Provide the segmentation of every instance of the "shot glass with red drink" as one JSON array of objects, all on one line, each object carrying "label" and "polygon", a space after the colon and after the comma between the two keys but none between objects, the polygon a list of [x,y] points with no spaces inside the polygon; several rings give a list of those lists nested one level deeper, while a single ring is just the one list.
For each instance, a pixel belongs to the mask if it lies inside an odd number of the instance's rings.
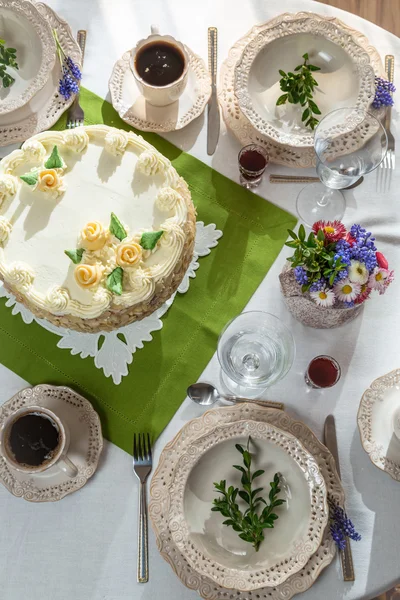
[{"label": "shot glass with red drink", "polygon": [[260,183],[269,160],[268,154],[264,148],[256,144],[251,144],[242,148],[239,153],[238,158],[240,177],[240,182],[242,186],[251,189],[257,187]]},{"label": "shot glass with red drink", "polygon": [[305,380],[307,385],[313,388],[320,389],[332,387],[339,381],[341,374],[340,364],[333,358],[326,355],[321,355],[314,358],[309,364],[305,376]]}]

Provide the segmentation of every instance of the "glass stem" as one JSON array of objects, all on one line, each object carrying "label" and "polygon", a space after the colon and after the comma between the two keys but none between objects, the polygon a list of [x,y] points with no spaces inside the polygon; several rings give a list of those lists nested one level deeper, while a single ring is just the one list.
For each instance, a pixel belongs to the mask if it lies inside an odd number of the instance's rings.
[{"label": "glass stem", "polygon": [[324,207],[327,206],[330,200],[331,196],[331,190],[327,189],[322,196],[318,199],[317,203],[320,207]]}]

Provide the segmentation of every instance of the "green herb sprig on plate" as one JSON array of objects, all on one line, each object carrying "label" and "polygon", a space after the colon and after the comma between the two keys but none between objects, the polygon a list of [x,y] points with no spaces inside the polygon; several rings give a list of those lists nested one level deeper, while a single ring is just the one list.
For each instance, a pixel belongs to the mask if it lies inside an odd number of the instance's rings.
[{"label": "green herb sprig on plate", "polygon": [[314,115],[320,115],[321,111],[313,100],[313,94],[318,83],[313,77],[312,72],[319,71],[319,67],[307,63],[309,58],[308,53],[303,54],[304,63],[298,66],[294,69],[295,73],[291,72],[286,73],[282,70],[278,70],[281,76],[280,83],[280,88],[285,93],[280,96],[275,104],[282,105],[288,102],[294,104],[299,104],[303,107],[306,107],[302,114],[302,121],[305,121],[305,125],[313,130],[319,121]]},{"label": "green herb sprig on plate", "polygon": [[6,48],[5,44],[6,44],[5,40],[0,39],[0,78],[2,81],[3,87],[7,88],[14,83],[15,79],[6,71],[6,67],[11,67],[18,70],[19,68],[18,64],[16,60],[16,52],[17,52],[15,48]]},{"label": "green herb sprig on plate", "polygon": [[[264,529],[273,528],[278,516],[273,510],[284,503],[284,499],[277,498],[280,492],[279,484],[280,480],[279,476],[276,472],[273,480],[270,484],[269,503],[259,494],[263,491],[262,487],[254,488],[254,480],[264,474],[265,470],[258,470],[253,473],[251,471],[252,458],[249,449],[250,437],[249,437],[246,450],[239,444],[234,445],[242,456],[244,466],[232,465],[242,473],[241,482],[243,489],[235,488],[231,485],[226,489],[226,480],[214,484],[215,490],[223,496],[214,500],[211,511],[220,512],[226,519],[223,524],[232,527],[239,535],[242,540],[252,544],[257,552],[264,538]],[[248,506],[247,510],[241,511],[237,502],[239,496]],[[261,513],[258,511],[263,506]]]}]

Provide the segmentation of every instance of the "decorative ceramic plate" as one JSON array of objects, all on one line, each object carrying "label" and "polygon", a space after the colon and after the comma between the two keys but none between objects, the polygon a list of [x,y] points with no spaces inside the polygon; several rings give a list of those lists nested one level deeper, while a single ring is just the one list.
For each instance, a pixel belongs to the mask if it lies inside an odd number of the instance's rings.
[{"label": "decorative ceramic plate", "polygon": [[177,463],[181,454],[185,452],[193,441],[220,426],[242,420],[269,423],[295,436],[316,460],[326,484],[328,495],[342,505],[344,501],[344,492],[337,474],[333,457],[303,422],[296,421],[283,411],[263,408],[248,404],[232,406],[208,411],[200,417],[187,423],[171,442],[167,444],[162,453],[151,483],[151,499],[149,510],[159,549],[162,555],[187,587],[196,591],[207,600],[257,600],[266,598],[270,600],[289,600],[296,594],[306,591],[316,580],[321,572],[332,560],[337,550],[327,528],[320,546],[300,572],[290,576],[283,584],[245,592],[228,590],[192,568],[185,555],[179,550],[174,541],[169,526],[169,514],[171,502],[170,488]]},{"label": "decorative ceramic plate", "polygon": [[278,70],[293,71],[296,66],[301,63],[303,54],[308,53],[310,63],[322,69],[314,75],[319,84],[312,98],[321,110],[320,120],[334,109],[351,106],[366,110],[372,102],[375,91],[375,76],[368,54],[341,25],[320,15],[310,13],[306,15],[283,15],[272,24],[268,22],[254,39],[247,44],[235,69],[235,91],[241,110],[259,132],[279,143],[302,147],[313,145],[313,132],[304,126],[301,119],[304,107],[288,103],[276,107],[276,101],[282,94],[279,83],[281,76]]},{"label": "decorative ceramic plate", "polygon": [[6,41],[6,47],[16,49],[16,60],[20,69],[8,67],[7,72],[16,80],[9,88],[0,87],[0,114],[5,114],[16,110],[26,104],[45,84],[49,77],[56,59],[56,47],[51,28],[49,24],[31,1],[27,0],[0,0],[1,21],[0,26],[0,37]]},{"label": "decorative ceramic plate", "polygon": [[[266,26],[274,26],[275,22],[280,22],[286,18],[291,19],[294,15],[287,13],[277,17],[266,23],[254,27],[242,38],[235,43],[230,50],[227,58],[221,66],[218,97],[222,110],[223,117],[226,124],[242,145],[254,143],[262,145],[268,152],[271,162],[292,167],[300,167],[307,168],[315,166],[316,159],[314,150],[310,147],[293,147],[275,142],[270,138],[259,133],[253,126],[240,109],[234,90],[234,84],[235,68],[246,45],[255,39],[260,32],[264,30]],[[376,74],[384,77],[384,69],[378,52],[369,42],[366,36],[351,28],[335,17],[324,17],[326,21],[334,25],[337,24],[340,28],[348,33],[367,54]],[[370,113],[380,116],[383,112],[370,109]],[[298,17],[302,16],[307,17],[311,13],[303,12],[296,15]]]},{"label": "decorative ceramic plate", "polygon": [[371,385],[364,393],[361,400],[357,420],[362,444],[373,464],[399,482],[400,480],[400,369],[397,369],[373,381]]},{"label": "decorative ceramic plate", "polygon": [[[267,423],[251,421],[240,421],[216,428],[207,434],[196,439],[179,458],[170,489],[171,498],[169,527],[174,541],[194,569],[210,578],[223,587],[245,591],[267,586],[276,586],[301,569],[320,545],[328,517],[326,486],[315,459],[294,436]],[[220,513],[212,512],[213,499],[219,495],[214,488],[213,482],[227,479],[227,486],[240,487],[241,474],[232,468],[233,464],[241,463],[235,444],[246,446],[249,435],[252,441],[251,451],[255,453],[253,469],[264,469],[266,473],[257,480],[257,485],[268,492],[275,473],[280,472],[287,489],[285,505],[275,510],[280,517],[273,530],[267,532],[258,552],[249,544],[240,539],[236,532],[222,524],[224,520]]]},{"label": "decorative ceramic plate", "polygon": [[68,455],[78,468],[78,475],[74,478],[70,478],[55,465],[40,475],[32,475],[19,472],[8,466],[4,459],[0,457],[0,482],[14,495],[33,502],[48,502],[61,500],[65,496],[82,488],[96,470],[103,445],[103,441],[100,420],[91,403],[68,387],[43,384],[22,390],[0,407],[0,426],[6,418],[15,411],[25,406],[38,405],[54,411],[66,424],[70,433],[70,443]]},{"label": "decorative ceramic plate", "polygon": [[166,132],[178,130],[186,126],[193,120],[202,114],[211,94],[211,78],[204,61],[189,48],[185,46],[190,59],[190,65],[187,85],[181,97],[176,102],[164,107],[157,107],[148,103],[140,93],[130,68],[129,62],[130,52],[126,52],[115,64],[109,83],[109,87],[113,105],[123,120],[133,127],[143,131]]},{"label": "decorative ceramic plate", "polygon": [[[58,59],[52,71],[43,88],[24,106],[12,113],[0,116],[0,146],[4,146],[18,142],[24,141],[35,134],[48,129],[54,124],[73,102],[73,96],[67,102],[58,92],[58,83],[61,76],[61,69]],[[81,66],[81,52],[69,26],[66,22],[57,16],[55,12],[46,5],[38,2],[36,8],[48,23],[51,29],[56,29],[59,40],[66,54],[70,56],[77,64]]]}]

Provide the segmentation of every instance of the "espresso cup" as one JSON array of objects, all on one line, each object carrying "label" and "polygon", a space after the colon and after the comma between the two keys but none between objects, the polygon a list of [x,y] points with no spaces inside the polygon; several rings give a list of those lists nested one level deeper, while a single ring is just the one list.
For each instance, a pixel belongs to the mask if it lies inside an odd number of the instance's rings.
[{"label": "espresso cup", "polygon": [[[155,106],[166,106],[176,101],[182,95],[187,83],[189,67],[189,57],[184,45],[169,35],[160,35],[158,28],[152,24],[151,29],[151,35],[146,38],[139,41],[135,47],[131,50],[130,59],[130,67],[139,89],[141,93],[148,102]],[[183,56],[183,70],[181,74],[178,78],[167,85],[153,85],[144,80],[137,70],[137,58],[139,53],[147,46],[156,45],[157,42],[173,46]]]},{"label": "espresso cup", "polygon": [[[68,458],[67,453],[69,447],[70,437],[68,429],[56,414],[52,411],[46,408],[39,406],[26,406],[12,413],[4,422],[0,430],[0,454],[9,466],[22,473],[33,474],[40,474],[54,466],[56,466],[68,476],[74,478],[78,473],[78,469],[74,463]],[[48,419],[51,423],[58,433],[58,441],[49,458],[45,458],[40,465],[29,465],[18,461],[12,450],[10,438],[12,428],[23,416],[33,415]]]}]

